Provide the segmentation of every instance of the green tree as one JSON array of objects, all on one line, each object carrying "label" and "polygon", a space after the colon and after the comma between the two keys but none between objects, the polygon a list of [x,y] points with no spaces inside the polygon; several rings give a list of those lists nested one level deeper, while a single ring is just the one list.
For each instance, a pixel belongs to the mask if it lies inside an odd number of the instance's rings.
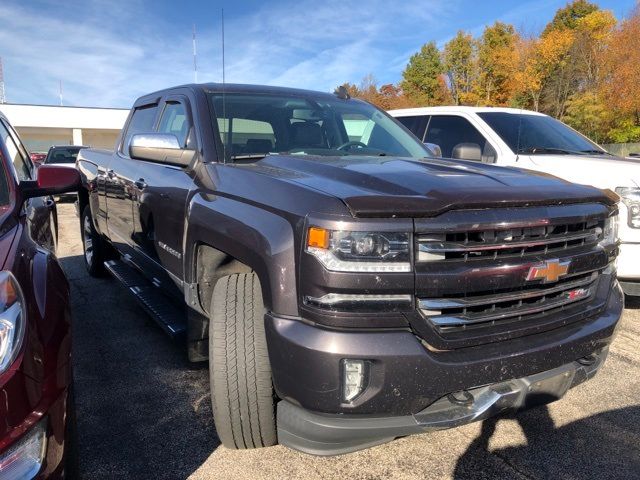
[{"label": "green tree", "polygon": [[403,78],[400,85],[403,91],[411,101],[421,106],[429,106],[441,104],[444,100],[445,96],[445,86],[442,77],[444,70],[441,60],[440,53],[434,41],[432,41],[422,46],[421,50],[411,57],[407,66],[403,72]]},{"label": "green tree", "polygon": [[517,70],[518,62],[516,45],[518,37],[513,26],[497,21],[494,25],[486,27],[479,42],[478,53],[478,63],[480,71],[479,86],[479,92],[483,98],[483,102],[488,105],[507,105],[512,97],[515,85],[514,75]]},{"label": "green tree", "polygon": [[568,124],[585,135],[597,142],[601,142],[607,138],[608,124],[608,111],[605,104],[596,92],[592,91],[587,91],[573,94],[567,102],[566,114],[563,120]]},{"label": "green tree", "polygon": [[475,104],[478,100],[474,90],[478,74],[476,50],[476,45],[472,35],[463,31],[458,31],[455,37],[448,42],[444,48],[443,57],[444,67],[447,73],[450,83],[452,96],[456,105],[467,104]]},{"label": "green tree", "polygon": [[599,9],[597,5],[584,0],[575,0],[562,8],[558,9],[552,20],[546,26],[541,36],[544,36],[552,30],[575,29],[579,20]]}]

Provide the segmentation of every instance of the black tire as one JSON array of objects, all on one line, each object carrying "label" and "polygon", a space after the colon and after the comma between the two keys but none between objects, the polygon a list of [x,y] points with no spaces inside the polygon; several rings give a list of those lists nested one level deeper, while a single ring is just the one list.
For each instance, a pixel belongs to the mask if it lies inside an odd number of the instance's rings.
[{"label": "black tire", "polygon": [[80,225],[83,248],[83,255],[86,269],[91,276],[96,277],[104,276],[105,272],[104,263],[106,259],[104,242],[95,229],[92,219],[89,205],[86,205],[83,210],[80,221]]},{"label": "black tire", "polygon": [[243,273],[222,277],[215,285],[212,298],[209,340],[209,356],[211,391],[214,420],[218,436],[225,447],[233,449],[244,449],[270,446],[277,444],[274,395],[264,327],[264,308],[259,281],[255,273]]}]

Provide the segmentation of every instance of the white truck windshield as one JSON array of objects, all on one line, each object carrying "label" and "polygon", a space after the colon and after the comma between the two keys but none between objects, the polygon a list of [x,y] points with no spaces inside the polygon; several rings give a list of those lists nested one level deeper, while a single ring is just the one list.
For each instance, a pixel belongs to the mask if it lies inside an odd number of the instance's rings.
[{"label": "white truck windshield", "polygon": [[515,153],[526,154],[580,154],[585,155],[589,154],[608,155],[603,149],[561,122],[551,117],[541,115],[521,114],[502,112],[481,112],[477,114],[490,126]]}]

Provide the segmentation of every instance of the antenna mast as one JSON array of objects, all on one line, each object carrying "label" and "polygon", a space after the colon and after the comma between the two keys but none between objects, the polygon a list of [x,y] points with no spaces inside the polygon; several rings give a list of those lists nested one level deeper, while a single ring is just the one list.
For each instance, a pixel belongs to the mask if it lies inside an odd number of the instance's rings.
[{"label": "antenna mast", "polygon": [[221,29],[222,51],[222,96],[223,118],[223,122],[225,123],[226,137],[226,141],[223,142],[223,163],[226,163],[226,149],[227,145],[231,140],[230,122],[228,120],[226,114],[225,84],[225,44],[224,21],[224,10],[222,7],[221,12]]},{"label": "antenna mast", "polygon": [[192,37],[193,51],[193,56],[194,78],[194,83],[198,83],[197,61],[196,40],[196,27],[194,23],[193,25],[193,33]]},{"label": "antenna mast", "polygon": [[6,103],[5,88],[4,77],[3,68],[2,57],[0,57],[0,104],[2,104]]}]

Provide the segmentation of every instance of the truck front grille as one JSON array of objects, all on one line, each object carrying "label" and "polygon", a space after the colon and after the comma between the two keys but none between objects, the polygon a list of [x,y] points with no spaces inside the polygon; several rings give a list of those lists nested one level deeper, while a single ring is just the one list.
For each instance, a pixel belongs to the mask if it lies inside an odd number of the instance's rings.
[{"label": "truck front grille", "polygon": [[423,234],[418,237],[418,245],[417,262],[428,262],[452,260],[459,261],[487,260],[511,257],[523,257],[553,253],[564,255],[567,250],[598,244],[603,234],[604,220],[591,220],[576,223],[518,228],[478,230],[439,234]]},{"label": "truck front grille", "polygon": [[539,285],[501,292],[483,293],[456,297],[430,298],[419,299],[419,308],[423,316],[441,333],[488,327],[548,314],[591,299],[596,291],[599,274],[597,271],[565,279],[548,286]]}]

